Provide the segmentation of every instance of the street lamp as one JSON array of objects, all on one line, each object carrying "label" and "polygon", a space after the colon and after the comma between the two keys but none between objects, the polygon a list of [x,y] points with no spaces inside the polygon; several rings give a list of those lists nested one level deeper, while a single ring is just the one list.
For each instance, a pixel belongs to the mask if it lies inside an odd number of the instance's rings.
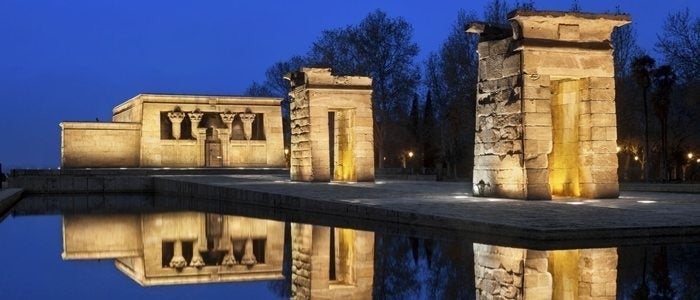
[{"label": "street lamp", "polygon": [[637,155],[635,155],[634,158],[635,161],[638,161],[639,160],[639,156]]},{"label": "street lamp", "polygon": [[694,155],[692,152],[689,152],[687,155],[688,159],[692,159]]},{"label": "street lamp", "polygon": [[409,151],[408,154],[409,158],[412,158],[414,155],[415,154],[411,151]]}]

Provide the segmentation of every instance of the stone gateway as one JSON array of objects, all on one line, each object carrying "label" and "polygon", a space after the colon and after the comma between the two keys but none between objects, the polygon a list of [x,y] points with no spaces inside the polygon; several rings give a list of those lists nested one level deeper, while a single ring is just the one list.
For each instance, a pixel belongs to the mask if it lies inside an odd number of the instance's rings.
[{"label": "stone gateway", "polygon": [[503,197],[521,199],[550,199],[554,196],[595,198],[613,198],[619,195],[617,175],[615,89],[613,54],[610,38],[613,28],[629,23],[629,16],[619,15],[517,10],[509,13],[510,29],[482,23],[471,23],[466,32],[479,34],[479,76],[477,88],[475,154],[473,181],[474,195]]}]

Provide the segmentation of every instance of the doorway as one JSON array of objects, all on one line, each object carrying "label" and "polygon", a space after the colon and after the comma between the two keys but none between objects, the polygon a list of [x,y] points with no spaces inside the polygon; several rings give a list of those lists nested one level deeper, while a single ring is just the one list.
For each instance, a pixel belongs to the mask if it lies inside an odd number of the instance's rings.
[{"label": "doorway", "polygon": [[209,127],[206,132],[205,149],[205,167],[223,167],[222,147],[221,142],[217,136],[217,130],[213,127]]},{"label": "doorway", "polygon": [[551,101],[552,131],[552,151],[549,155],[549,182],[552,195],[567,197],[580,197],[579,162],[579,149],[580,113],[579,109],[580,97],[580,80],[561,80],[552,82],[553,90]]}]

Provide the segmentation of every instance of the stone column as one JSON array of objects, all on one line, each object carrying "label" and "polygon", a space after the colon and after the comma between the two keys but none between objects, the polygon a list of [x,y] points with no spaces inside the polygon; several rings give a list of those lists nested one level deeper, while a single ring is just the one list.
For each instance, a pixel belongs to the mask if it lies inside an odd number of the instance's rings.
[{"label": "stone column", "polygon": [[221,113],[219,114],[222,120],[229,130],[230,133],[232,127],[232,123],[235,117],[236,113],[231,113],[227,112],[225,113]]},{"label": "stone column", "polygon": [[202,118],[203,114],[204,113],[198,112],[191,112],[186,114],[189,118],[191,122],[191,134],[196,140],[198,137],[198,126]]},{"label": "stone column", "polygon": [[185,112],[174,111],[172,112],[168,112],[168,114],[167,115],[172,124],[172,134],[175,139],[179,139],[181,135],[181,124],[185,116]]},{"label": "stone column", "polygon": [[241,260],[241,264],[243,264],[250,267],[256,264],[257,262],[256,258],[253,251],[253,242],[251,238],[250,237],[245,241],[244,254]]},{"label": "stone column", "polygon": [[198,154],[197,163],[198,166],[201,167],[205,166],[205,157],[206,153],[205,152],[206,134],[207,128],[196,128],[196,133],[195,137],[197,141]]},{"label": "stone column", "polygon": [[174,253],[173,257],[169,263],[169,266],[172,268],[180,269],[184,268],[187,264],[187,263],[182,254],[182,244],[181,240],[176,240],[174,243]]},{"label": "stone column", "polygon": [[238,115],[242,119],[243,125],[244,133],[246,140],[250,140],[252,137],[252,123],[254,120],[256,115],[252,113],[242,113]]},{"label": "stone column", "polygon": [[[226,167],[230,166],[229,157],[230,141],[231,131],[230,127],[228,128],[222,128],[218,129],[218,136],[220,140],[222,149],[221,150],[222,162],[222,166]],[[231,126],[230,122],[228,126]]]}]

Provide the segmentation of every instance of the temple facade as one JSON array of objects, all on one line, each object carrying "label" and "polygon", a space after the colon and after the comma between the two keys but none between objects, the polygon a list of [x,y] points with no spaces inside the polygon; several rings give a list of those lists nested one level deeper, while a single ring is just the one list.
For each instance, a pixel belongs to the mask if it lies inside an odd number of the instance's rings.
[{"label": "temple facade", "polygon": [[61,122],[61,166],[65,168],[98,167],[285,167],[280,98],[184,95],[141,94],[113,108],[112,122]]}]

